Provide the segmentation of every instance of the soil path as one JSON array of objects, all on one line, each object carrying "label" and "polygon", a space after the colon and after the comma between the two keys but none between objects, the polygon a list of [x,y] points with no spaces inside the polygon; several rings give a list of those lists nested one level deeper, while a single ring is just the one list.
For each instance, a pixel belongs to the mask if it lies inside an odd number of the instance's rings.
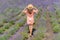
[{"label": "soil path", "polygon": [[47,9],[46,18],[46,26],[47,30],[46,28],[46,34],[44,35],[46,35],[44,39],[42,40],[53,40],[54,35],[51,24],[49,15],[49,11]]}]

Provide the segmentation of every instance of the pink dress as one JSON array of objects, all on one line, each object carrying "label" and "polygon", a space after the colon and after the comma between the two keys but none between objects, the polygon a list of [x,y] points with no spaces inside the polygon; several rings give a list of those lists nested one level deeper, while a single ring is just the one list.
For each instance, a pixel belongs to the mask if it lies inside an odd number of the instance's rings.
[{"label": "pink dress", "polygon": [[34,12],[31,13],[33,14],[29,14],[27,10],[25,13],[26,13],[27,19],[27,24],[33,24],[34,22]]},{"label": "pink dress", "polygon": [[34,22],[34,14],[26,14],[27,16],[27,24],[33,24]]}]

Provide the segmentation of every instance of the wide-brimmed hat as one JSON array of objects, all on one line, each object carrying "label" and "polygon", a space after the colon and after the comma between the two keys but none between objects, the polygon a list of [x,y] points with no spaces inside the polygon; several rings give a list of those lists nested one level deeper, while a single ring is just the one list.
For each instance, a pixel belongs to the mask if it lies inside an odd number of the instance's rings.
[{"label": "wide-brimmed hat", "polygon": [[33,9],[35,7],[31,4],[30,4],[26,7],[29,9]]}]

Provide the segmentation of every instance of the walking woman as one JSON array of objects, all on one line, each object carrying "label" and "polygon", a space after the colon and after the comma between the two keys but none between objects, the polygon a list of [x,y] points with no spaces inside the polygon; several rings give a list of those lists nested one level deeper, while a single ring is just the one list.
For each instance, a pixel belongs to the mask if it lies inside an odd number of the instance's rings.
[{"label": "walking woman", "polygon": [[37,13],[38,13],[38,9],[31,4],[29,4],[23,11],[23,13],[25,13],[27,17],[27,23],[29,27],[29,32],[30,30],[29,36],[32,36],[33,27],[34,21],[34,14]]}]

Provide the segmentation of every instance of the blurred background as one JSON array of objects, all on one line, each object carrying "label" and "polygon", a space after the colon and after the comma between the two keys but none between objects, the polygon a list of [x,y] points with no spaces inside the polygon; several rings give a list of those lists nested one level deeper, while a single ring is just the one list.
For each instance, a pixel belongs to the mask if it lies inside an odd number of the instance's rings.
[{"label": "blurred background", "polygon": [[[44,38],[44,34],[46,31],[46,9],[48,5],[50,7],[48,8],[51,21],[52,27],[54,34],[54,40],[60,40],[60,0],[0,0],[0,40],[26,40],[27,39],[27,35],[28,27],[26,27],[26,19],[24,14],[20,12],[29,4],[32,4],[38,8],[40,10],[38,14],[36,16],[35,14],[35,19],[36,23],[35,21],[36,24],[34,26],[36,27],[33,27],[37,30],[34,32],[34,37],[29,40],[42,40]],[[42,11],[41,12],[41,10],[42,10]],[[38,24],[38,22],[39,22],[39,23]],[[37,26],[38,26],[38,27],[37,28]],[[36,38],[36,36],[37,36],[37,37]]]}]

